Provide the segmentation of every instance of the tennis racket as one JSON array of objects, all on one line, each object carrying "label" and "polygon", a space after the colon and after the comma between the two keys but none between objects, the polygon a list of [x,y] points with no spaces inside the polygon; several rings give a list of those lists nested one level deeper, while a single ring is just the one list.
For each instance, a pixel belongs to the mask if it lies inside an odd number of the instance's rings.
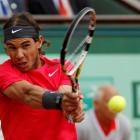
[{"label": "tennis racket", "polygon": [[[70,78],[72,87],[72,91],[77,94],[78,88],[78,79],[81,71],[82,65],[88,53],[90,46],[90,45],[92,42],[92,40],[94,33],[96,22],[96,15],[95,10],[89,7],[86,7],[78,13],[78,14],[74,19],[70,25],[70,26],[67,31],[65,36],[62,48],[61,47],[60,59],[62,70],[66,75]],[[68,118],[71,123],[72,121],[72,115],[69,115]]]}]

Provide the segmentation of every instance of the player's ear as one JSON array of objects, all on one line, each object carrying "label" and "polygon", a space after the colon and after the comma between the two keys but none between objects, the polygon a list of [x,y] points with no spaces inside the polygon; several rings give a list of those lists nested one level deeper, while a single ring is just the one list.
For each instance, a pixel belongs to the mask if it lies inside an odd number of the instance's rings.
[{"label": "player's ear", "polygon": [[40,34],[38,41],[38,48],[41,48],[43,43],[43,38]]}]

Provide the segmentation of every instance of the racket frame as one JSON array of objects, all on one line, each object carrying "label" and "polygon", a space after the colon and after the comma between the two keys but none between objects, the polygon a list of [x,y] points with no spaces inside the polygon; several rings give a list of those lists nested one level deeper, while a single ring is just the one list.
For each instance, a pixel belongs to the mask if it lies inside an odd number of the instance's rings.
[{"label": "racket frame", "polygon": [[[73,87],[75,87],[75,85],[78,81],[78,77],[79,77],[82,65],[82,64],[84,61],[87,55],[90,45],[92,41],[92,38],[94,33],[96,22],[96,15],[95,10],[89,7],[87,7],[85,8],[79,12],[79,13],[76,17],[72,22],[65,36],[62,49],[61,48],[60,58],[62,69],[62,70],[70,79],[72,83],[73,88],[73,92],[74,92],[77,90]],[[84,44],[86,44],[85,50],[83,50],[79,60],[75,67],[71,72],[67,72],[65,68],[65,61],[66,61],[65,59],[67,51],[67,47],[75,29],[82,18],[88,13],[91,12],[92,12],[93,16],[92,14],[92,19],[90,19],[90,24],[88,30],[89,34],[86,36]],[[76,71],[75,79],[77,79],[75,83],[74,81],[75,81],[72,76]]]},{"label": "racket frame", "polygon": [[[78,93],[78,80],[82,67],[84,61],[88,53],[89,48],[92,41],[92,38],[94,33],[96,22],[96,15],[95,10],[89,7],[87,7],[85,8],[79,12],[79,13],[75,18],[70,25],[70,27],[69,27],[65,36],[62,48],[60,54],[60,59],[62,71],[68,76],[71,82],[72,88],[72,92],[76,93],[77,95]],[[88,29],[88,34],[85,39],[85,42],[82,44],[86,45],[85,49],[83,50],[82,51],[82,52],[78,61],[78,62],[75,67],[71,72],[67,72],[66,68],[65,67],[65,61],[67,60],[65,60],[67,52],[67,47],[69,44],[71,38],[75,29],[81,20],[85,15],[89,13],[90,11],[92,14],[92,18],[90,18],[90,23]],[[69,122],[73,123],[73,117],[70,113],[68,117]],[[74,74],[75,72],[75,76]]]}]

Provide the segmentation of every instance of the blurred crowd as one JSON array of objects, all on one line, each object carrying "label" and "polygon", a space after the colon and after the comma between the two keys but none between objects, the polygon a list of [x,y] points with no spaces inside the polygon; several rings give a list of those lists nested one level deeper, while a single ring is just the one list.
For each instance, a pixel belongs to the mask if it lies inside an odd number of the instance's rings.
[{"label": "blurred crowd", "polygon": [[53,0],[45,1],[47,0],[0,0],[0,17],[11,16],[13,14],[20,12],[26,11],[31,13],[32,14],[37,14],[41,15],[43,14],[54,15],[58,15],[67,16],[71,17],[76,14],[82,9],[85,7],[90,6],[90,2],[87,0]]}]

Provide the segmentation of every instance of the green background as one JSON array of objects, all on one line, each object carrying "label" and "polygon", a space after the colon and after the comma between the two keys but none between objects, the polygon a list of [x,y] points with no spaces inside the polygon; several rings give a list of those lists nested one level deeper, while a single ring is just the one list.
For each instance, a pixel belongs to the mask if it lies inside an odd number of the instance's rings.
[{"label": "green background", "polygon": [[[82,72],[80,76],[80,80],[81,90],[85,97],[84,99],[85,107],[85,111],[92,107],[92,101],[93,91],[94,87],[98,86],[102,84],[111,84],[115,86],[119,90],[120,94],[126,98],[127,102],[127,107],[123,113],[127,115],[132,125],[132,136],[131,140],[140,140],[140,102],[139,104],[140,98],[140,25],[136,24],[97,24],[97,26],[89,54],[84,64]],[[59,58],[59,54],[63,41],[64,36],[68,26],[69,25],[64,23],[60,24],[51,25],[49,24],[41,26],[42,30],[42,34],[46,37],[45,38],[51,42],[51,48],[44,48],[47,52],[46,56],[50,58]],[[2,30],[0,30],[0,64],[8,57],[4,53],[2,40],[3,40]]]}]

